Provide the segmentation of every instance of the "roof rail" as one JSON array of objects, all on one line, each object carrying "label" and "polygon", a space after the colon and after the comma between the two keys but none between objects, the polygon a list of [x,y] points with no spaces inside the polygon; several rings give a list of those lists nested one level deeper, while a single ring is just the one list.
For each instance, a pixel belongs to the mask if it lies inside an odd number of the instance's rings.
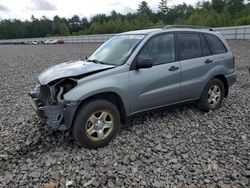
[{"label": "roof rail", "polygon": [[162,28],[164,29],[179,28],[183,28],[198,29],[208,29],[210,31],[215,31],[211,28],[203,26],[191,25],[168,25]]}]

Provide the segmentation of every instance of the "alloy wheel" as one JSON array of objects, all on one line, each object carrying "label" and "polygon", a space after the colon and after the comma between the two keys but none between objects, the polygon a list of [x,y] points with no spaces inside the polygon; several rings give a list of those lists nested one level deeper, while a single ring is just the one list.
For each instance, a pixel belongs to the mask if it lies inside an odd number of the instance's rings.
[{"label": "alloy wheel", "polygon": [[99,141],[104,139],[109,136],[113,129],[114,125],[114,119],[111,113],[110,113],[106,111],[97,111],[99,112],[92,113],[88,119],[85,125],[86,133],[89,139],[90,139],[93,141]]},{"label": "alloy wheel", "polygon": [[212,85],[209,90],[208,93],[208,102],[211,107],[215,107],[219,102],[221,98],[221,90],[219,86],[217,85]]}]

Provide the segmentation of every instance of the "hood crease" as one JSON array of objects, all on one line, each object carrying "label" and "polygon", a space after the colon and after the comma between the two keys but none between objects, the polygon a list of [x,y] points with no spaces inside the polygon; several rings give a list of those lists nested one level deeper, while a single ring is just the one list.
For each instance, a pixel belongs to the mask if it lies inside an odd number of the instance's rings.
[{"label": "hood crease", "polygon": [[77,76],[88,74],[111,68],[112,68],[116,67],[112,65],[99,64],[78,60],[80,61],[71,61],[58,64],[47,69],[42,72],[38,77],[39,82],[43,85],[46,85],[51,82],[58,79],[63,78]]}]

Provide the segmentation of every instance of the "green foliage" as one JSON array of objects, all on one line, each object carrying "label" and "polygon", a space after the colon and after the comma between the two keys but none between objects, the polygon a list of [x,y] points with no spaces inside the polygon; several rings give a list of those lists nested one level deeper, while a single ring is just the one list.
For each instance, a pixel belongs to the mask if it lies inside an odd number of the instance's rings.
[{"label": "green foliage", "polygon": [[194,12],[194,8],[191,6],[184,3],[183,4],[172,7],[174,8],[169,9],[169,10],[164,19],[164,23],[168,24],[172,24],[180,22],[182,20],[186,19]]},{"label": "green foliage", "polygon": [[245,16],[240,18],[235,21],[236,25],[250,25],[250,14],[249,16]]},{"label": "green foliage", "polygon": [[183,19],[178,21],[178,23],[183,24],[188,24],[201,25],[213,27],[227,26],[234,25],[244,25],[249,24],[247,16],[250,15],[250,5],[245,5],[239,0],[212,0],[211,3],[207,1],[208,2],[203,2],[200,7],[195,9],[188,18]]},{"label": "green foliage", "polygon": [[73,17],[68,20],[68,26],[71,32],[76,32],[80,31],[81,27],[81,20],[79,16],[75,15]]},{"label": "green foliage", "polygon": [[241,0],[226,0],[225,5],[226,3],[227,8],[231,15],[235,15],[239,12],[244,8],[244,5]]},{"label": "green foliage", "polygon": [[216,11],[217,13],[221,13],[223,10],[225,6],[224,0],[212,0],[211,5],[212,9]]},{"label": "green foliage", "polygon": [[[211,9],[212,10],[204,10],[196,11],[190,16],[186,19],[179,22],[180,24],[197,25],[202,25],[212,27],[222,26],[226,26],[231,24],[231,17],[228,11],[226,11],[226,10],[219,14],[215,10]],[[203,16],[205,15],[210,15],[208,16]]]},{"label": "green foliage", "polygon": [[66,36],[70,35],[69,29],[65,23],[60,23],[58,24],[59,34],[61,36]]},{"label": "green foliage", "polygon": [[136,13],[128,13],[124,15],[113,10],[109,15],[101,14],[94,15],[89,21],[86,17],[81,18],[77,15],[75,15],[70,18],[62,18],[56,15],[52,20],[43,16],[42,18],[38,19],[32,16],[30,20],[22,21],[16,19],[12,20],[0,20],[0,39],[22,38],[35,37],[57,36],[68,35],[98,34],[111,33],[117,33],[131,30],[158,27],[171,24],[183,24],[200,25],[214,27],[236,25],[245,25],[250,24],[250,4],[245,5],[239,0],[225,0],[199,1],[195,7],[184,3],[170,7],[168,5],[168,0],[159,0],[158,10],[157,12],[153,12],[146,1],[140,2]]}]

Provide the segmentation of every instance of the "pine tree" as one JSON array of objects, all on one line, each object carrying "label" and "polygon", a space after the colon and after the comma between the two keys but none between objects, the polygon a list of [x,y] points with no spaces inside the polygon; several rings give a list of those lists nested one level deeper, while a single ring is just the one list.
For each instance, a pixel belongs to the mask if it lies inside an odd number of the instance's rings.
[{"label": "pine tree", "polygon": [[152,12],[147,2],[146,1],[142,1],[138,6],[137,12],[139,13],[137,14],[143,15],[141,14],[147,15],[151,15],[152,13]]},{"label": "pine tree", "polygon": [[160,13],[165,14],[168,12],[168,6],[167,5],[168,1],[166,0],[161,0],[159,6],[158,5],[159,11]]}]

